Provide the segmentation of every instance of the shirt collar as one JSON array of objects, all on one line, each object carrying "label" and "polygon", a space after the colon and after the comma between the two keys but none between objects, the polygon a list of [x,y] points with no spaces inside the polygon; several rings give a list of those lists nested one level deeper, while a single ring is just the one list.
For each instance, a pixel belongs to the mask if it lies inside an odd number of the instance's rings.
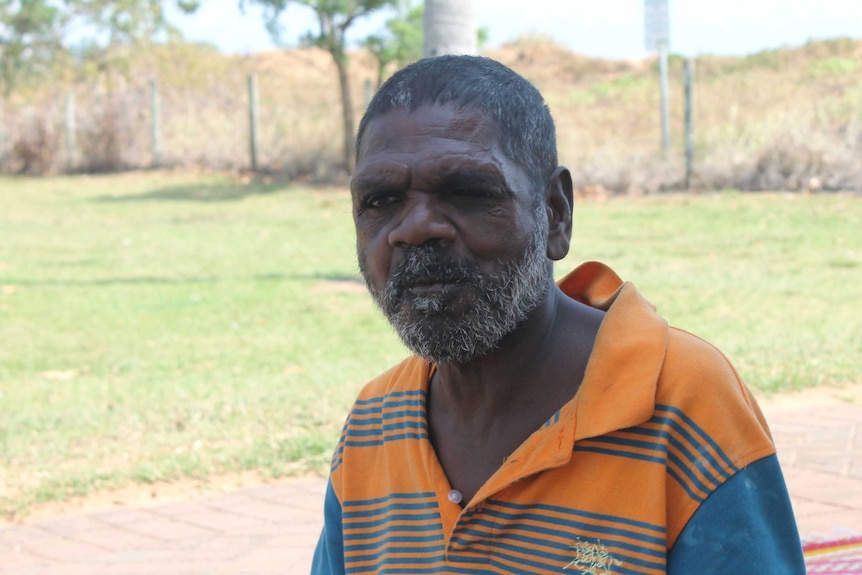
[{"label": "shirt collar", "polygon": [[644,298],[631,282],[624,282],[607,266],[598,262],[586,262],[560,281],[559,286],[571,298],[607,312],[599,331],[587,367],[584,380],[571,406],[576,424],[574,441],[597,436],[643,423],[654,413],[656,388],[667,346],[668,328],[666,321],[658,316],[653,305]]}]

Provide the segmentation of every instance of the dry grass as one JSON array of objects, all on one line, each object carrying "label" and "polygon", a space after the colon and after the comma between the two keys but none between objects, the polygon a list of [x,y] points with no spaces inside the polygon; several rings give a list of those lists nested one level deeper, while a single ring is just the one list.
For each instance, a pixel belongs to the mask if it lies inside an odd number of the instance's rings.
[{"label": "dry grass", "polygon": [[[178,45],[118,56],[106,69],[68,73],[48,85],[31,87],[5,101],[5,173],[56,173],[72,167],[78,171],[107,171],[152,166],[149,82],[158,78],[162,91],[162,165],[239,169],[249,166],[247,75],[259,76],[260,109],[259,166],[292,179],[330,180],[338,174],[341,114],[335,69],[328,54],[315,48],[263,53],[247,57],[225,56],[201,46]],[[741,58],[702,57],[698,59],[695,108],[697,189],[862,189],[862,41],[838,40],[813,42],[800,48],[768,51]],[[659,151],[659,95],[656,60],[613,61],[584,58],[544,38],[532,36],[487,53],[525,75],[543,91],[558,122],[561,160],[575,170],[578,187],[636,194],[681,188],[684,176],[683,152],[682,59],[670,59],[673,152],[665,156]],[[352,54],[353,99],[358,115],[366,99],[365,84],[376,77],[374,62],[367,53]],[[72,160],[66,157],[64,100],[69,91],[76,96],[77,152]]]},{"label": "dry grass", "polygon": [[[862,78],[862,41],[837,40],[811,43],[800,48],[768,51],[743,58],[700,57],[696,63],[697,77],[695,88],[696,187],[709,189],[736,188],[750,190],[789,189],[862,189]],[[670,86],[672,153],[665,157],[658,151],[660,130],[657,61],[593,61],[539,39],[527,39],[488,54],[522,73],[543,91],[559,124],[560,156],[574,169],[580,186],[600,185],[617,192],[645,192],[681,188],[684,175],[682,59],[670,59]]]}]

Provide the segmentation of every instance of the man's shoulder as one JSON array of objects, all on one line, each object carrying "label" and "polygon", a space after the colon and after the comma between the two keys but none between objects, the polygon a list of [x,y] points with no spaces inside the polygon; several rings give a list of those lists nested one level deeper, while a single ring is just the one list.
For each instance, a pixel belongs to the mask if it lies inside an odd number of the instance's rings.
[{"label": "man's shoulder", "polygon": [[663,365],[662,372],[665,377],[680,378],[712,387],[717,385],[728,386],[733,389],[744,389],[745,386],[731,362],[718,347],[706,340],[681,328],[670,326],[668,330],[667,343]]},{"label": "man's shoulder", "polygon": [[670,328],[667,349],[656,393],[656,407],[678,415],[688,428],[710,437],[727,451],[728,457],[737,465],[742,467],[762,457],[774,453],[774,447],[766,421],[754,397],[731,363],[717,347],[699,337],[678,328]]}]

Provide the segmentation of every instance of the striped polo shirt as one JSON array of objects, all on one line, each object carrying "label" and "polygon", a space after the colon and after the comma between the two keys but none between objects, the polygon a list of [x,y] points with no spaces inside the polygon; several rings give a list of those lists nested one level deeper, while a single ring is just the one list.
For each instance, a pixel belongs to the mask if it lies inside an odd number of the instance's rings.
[{"label": "striped polo shirt", "polygon": [[452,489],[429,441],[426,398],[433,367],[417,357],[409,358],[365,386],[350,413],[333,458],[325,508],[325,525],[312,567],[312,573],[381,574],[485,573],[490,574],[543,573],[635,574],[688,573],[802,573],[798,537],[768,428],[754,399],[723,355],[704,341],[668,325],[630,283],[624,283],[606,266],[594,262],[582,265],[558,284],[573,299],[607,311],[578,393],[510,455],[470,502],[458,506],[447,499]]}]

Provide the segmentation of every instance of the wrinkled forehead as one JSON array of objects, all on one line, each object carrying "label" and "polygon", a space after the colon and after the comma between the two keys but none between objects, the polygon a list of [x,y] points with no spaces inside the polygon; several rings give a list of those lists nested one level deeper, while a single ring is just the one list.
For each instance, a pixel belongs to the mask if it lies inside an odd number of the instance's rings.
[{"label": "wrinkled forehead", "polygon": [[498,129],[497,122],[482,111],[474,107],[458,107],[452,104],[426,103],[414,109],[402,108],[394,108],[369,119],[360,141],[357,157],[358,163],[376,151],[434,139],[480,143],[484,142],[489,147],[495,146],[498,139]]}]

